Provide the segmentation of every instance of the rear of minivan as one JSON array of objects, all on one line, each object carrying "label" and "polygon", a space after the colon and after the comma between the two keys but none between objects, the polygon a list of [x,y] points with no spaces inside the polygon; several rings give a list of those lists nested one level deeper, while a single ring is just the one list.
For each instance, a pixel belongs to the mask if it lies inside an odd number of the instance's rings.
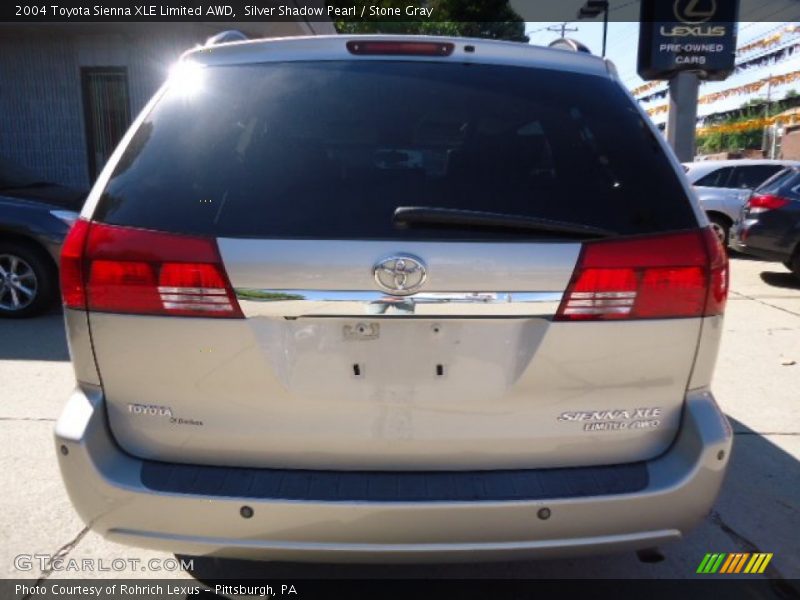
[{"label": "rear of minivan", "polygon": [[117,541],[195,554],[311,560],[456,560],[565,554],[648,547],[678,538],[710,509],[720,485],[731,445],[731,430],[709,391],[727,289],[727,262],[668,148],[605,62],[592,56],[509,43],[444,38],[344,36],[227,44],[189,52],[135,123],[102,173],[63,250],[62,289],[77,387],[55,429],[62,474],[76,509],[91,527]]}]

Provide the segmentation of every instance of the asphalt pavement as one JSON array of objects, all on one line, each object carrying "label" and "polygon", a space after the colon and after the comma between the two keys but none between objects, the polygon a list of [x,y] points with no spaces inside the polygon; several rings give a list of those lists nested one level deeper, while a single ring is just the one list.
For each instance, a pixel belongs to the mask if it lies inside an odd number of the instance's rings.
[{"label": "asphalt pavement", "polygon": [[[340,577],[492,578],[691,578],[706,552],[772,552],[775,556],[763,577],[780,581],[800,578],[800,374],[800,284],[782,265],[736,257],[731,264],[732,290],[728,305],[723,340],[713,387],[717,399],[730,418],[736,434],[732,461],[720,498],[710,516],[682,541],[662,548],[663,560],[651,564],[640,561],[634,553],[574,559],[450,565],[321,565],[232,561],[194,557],[192,570],[156,570],[159,566],[174,569],[173,555],[114,544],[87,530],[70,504],[60,478],[52,438],[52,428],[74,383],[60,312],[25,321],[0,320],[0,441],[0,540],[0,573],[7,578],[145,577],[176,578],[255,577],[289,579]],[[93,573],[50,569],[40,563],[19,558],[38,554],[59,555],[67,565],[87,559],[94,563],[131,565]]]}]

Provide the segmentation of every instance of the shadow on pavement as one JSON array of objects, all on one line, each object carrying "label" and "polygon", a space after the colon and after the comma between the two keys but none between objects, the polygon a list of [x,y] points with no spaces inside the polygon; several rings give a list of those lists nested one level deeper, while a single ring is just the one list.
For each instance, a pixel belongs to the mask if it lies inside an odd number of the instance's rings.
[{"label": "shadow on pavement", "polygon": [[[597,574],[608,561],[639,563],[633,552],[625,555],[611,555],[600,557],[553,560],[469,563],[413,564],[360,564],[276,562],[226,559],[206,557],[178,557],[193,560],[194,569],[189,573],[198,580],[208,584],[221,580],[278,580],[287,581],[307,579],[325,580],[330,579],[552,579],[625,577],[618,573],[607,575]],[[630,577],[645,578],[656,577],[655,573],[649,576],[634,573]]]},{"label": "shadow on pavement", "polygon": [[0,360],[25,360],[68,361],[69,357],[64,326],[63,317],[60,311],[56,311],[41,316],[28,319],[0,319]]},{"label": "shadow on pavement", "polygon": [[800,279],[788,272],[781,272],[765,271],[760,274],[760,278],[767,284],[774,287],[789,289],[800,290]]},{"label": "shadow on pavement", "polygon": [[765,259],[752,255],[739,252],[729,249],[728,251],[728,255],[730,259],[749,261],[758,262],[775,262],[773,261],[769,261]]},{"label": "shadow on pavement", "polygon": [[696,579],[696,567],[706,552],[772,552],[776,557],[760,578],[766,579],[768,594],[757,596],[763,598],[800,597],[796,582],[800,575],[800,558],[796,551],[796,532],[800,530],[800,499],[795,492],[800,488],[800,470],[794,457],[758,433],[731,418],[731,423],[736,434],[732,459],[720,497],[710,515],[681,542],[660,548],[667,559],[655,564],[644,564],[632,553],[568,559],[464,564],[379,565],[371,564],[325,564],[247,561],[204,557],[181,557],[193,559],[192,576],[205,583],[228,579],[244,580],[353,579],[391,578],[402,579],[434,579],[438,578],[545,579],[609,578],[618,579]]}]

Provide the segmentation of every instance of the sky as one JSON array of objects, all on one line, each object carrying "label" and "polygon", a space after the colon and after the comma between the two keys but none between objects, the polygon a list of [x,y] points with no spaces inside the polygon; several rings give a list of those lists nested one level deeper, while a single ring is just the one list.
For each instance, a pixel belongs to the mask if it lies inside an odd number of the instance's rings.
[{"label": "sky", "polygon": [[[614,63],[624,83],[630,90],[646,82],[636,73],[636,61],[638,46],[638,22],[609,22],[606,56]],[[732,74],[727,80],[720,82],[710,82],[702,84],[699,91],[700,96],[751,82],[771,74],[775,75],[800,70],[800,52],[789,59],[766,68],[754,69]],[[565,36],[582,42],[595,54],[600,55],[602,47],[602,21],[600,17],[595,21],[581,21],[571,22],[567,26],[579,30],[566,32]],[[739,22],[737,46],[742,46],[792,23],[791,22]],[[525,31],[534,45],[546,45],[560,36],[560,32],[547,30],[562,23],[528,22]],[[698,116],[733,109],[753,98],[766,96],[763,91],[755,94],[736,96],[712,104],[700,105]],[[800,86],[796,83],[775,89],[772,98],[781,99],[790,88],[800,92]],[[666,114],[653,118],[656,123],[666,120]],[[644,106],[654,106],[666,102],[662,100]],[[666,88],[666,81],[663,85],[653,90]],[[754,52],[751,56],[758,56],[759,52]]]}]

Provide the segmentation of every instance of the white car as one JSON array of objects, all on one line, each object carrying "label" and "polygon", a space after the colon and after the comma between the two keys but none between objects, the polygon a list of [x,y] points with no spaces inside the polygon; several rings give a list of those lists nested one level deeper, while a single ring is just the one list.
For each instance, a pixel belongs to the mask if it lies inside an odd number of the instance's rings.
[{"label": "white car", "polygon": [[701,208],[705,211],[714,230],[723,244],[727,246],[730,228],[737,218],[744,204],[754,189],[787,166],[799,166],[800,162],[787,160],[753,159],[735,159],[737,160],[705,161],[685,163],[686,175],[696,192]]}]

